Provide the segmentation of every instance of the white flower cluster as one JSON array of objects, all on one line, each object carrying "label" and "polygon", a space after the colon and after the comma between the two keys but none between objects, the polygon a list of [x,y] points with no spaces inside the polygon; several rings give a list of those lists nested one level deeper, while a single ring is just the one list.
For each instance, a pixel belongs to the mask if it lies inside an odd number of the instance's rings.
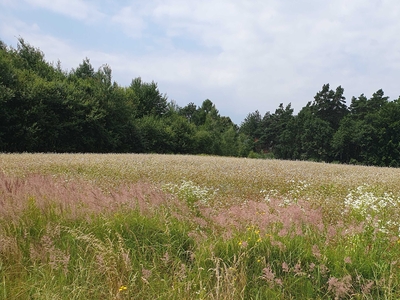
[{"label": "white flower cluster", "polygon": [[398,207],[399,199],[395,198],[392,193],[383,192],[383,195],[379,196],[368,190],[370,190],[368,185],[363,185],[358,187],[347,195],[344,201],[345,206],[356,210],[360,213],[365,216],[371,213],[376,213],[380,212],[385,208]]},{"label": "white flower cluster", "polygon": [[310,185],[307,182],[299,180],[299,181],[292,180],[288,180],[285,185],[289,186],[288,191],[282,194],[276,189],[266,190],[264,189],[259,192],[264,196],[265,201],[270,202],[270,198],[277,198],[282,199],[282,203],[278,206],[286,207],[296,203],[300,198],[304,197],[305,193]]},{"label": "white flower cluster", "polygon": [[260,189],[260,194],[263,196],[265,201],[270,202],[270,199],[273,198],[278,198],[279,194],[279,191],[275,189],[268,190],[264,189],[262,189],[261,191]]},{"label": "white flower cluster", "polygon": [[288,197],[296,202],[304,195],[304,193],[310,185],[305,181],[301,181],[303,180],[296,181],[292,179],[292,180],[287,181],[287,184],[292,187],[290,189],[288,192]]},{"label": "white flower cluster", "polygon": [[365,218],[366,222],[383,232],[388,232],[387,227],[399,227],[400,224],[396,221],[388,218],[387,214],[398,209],[400,199],[391,193],[385,192],[378,196],[369,185],[365,184],[349,192],[349,194],[345,197],[344,202],[345,208],[344,213],[351,211],[359,214]]},{"label": "white flower cluster", "polygon": [[205,187],[201,187],[196,185],[191,181],[182,180],[181,184],[174,184],[170,183],[163,186],[163,190],[171,193],[175,195],[180,199],[185,201],[188,203],[193,204],[199,202],[203,204],[207,204],[210,199],[214,196],[217,191],[213,189]]}]

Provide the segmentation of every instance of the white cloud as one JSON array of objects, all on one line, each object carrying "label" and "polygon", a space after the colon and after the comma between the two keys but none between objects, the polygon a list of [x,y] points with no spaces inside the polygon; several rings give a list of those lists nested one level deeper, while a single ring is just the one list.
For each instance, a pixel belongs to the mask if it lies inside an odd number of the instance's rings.
[{"label": "white cloud", "polygon": [[[363,1],[347,1],[341,0],[326,2],[311,0],[295,4],[291,1],[194,1],[170,0],[168,1],[154,1],[144,7],[135,7],[135,18],[139,19],[142,32],[147,28],[156,25],[162,29],[163,36],[158,38],[170,42],[165,43],[168,47],[161,48],[151,54],[138,57],[133,56],[138,62],[132,68],[149,77],[169,82],[179,82],[186,86],[192,85],[198,89],[208,90],[219,106],[227,106],[230,111],[243,112],[243,102],[249,110],[272,111],[282,102],[286,103],[291,102],[298,110],[311,100],[324,83],[331,83],[332,88],[342,84],[349,101],[352,95],[358,96],[361,92],[372,93],[377,89],[392,86],[386,79],[392,75],[399,62],[398,41],[396,34],[399,30],[399,15],[396,2],[375,0],[367,4]],[[203,47],[203,52],[184,50],[173,44],[176,37]],[[370,72],[387,73],[375,79]],[[130,28],[138,27],[136,23],[130,24],[126,21],[125,25]]]},{"label": "white cloud", "polygon": [[135,38],[140,38],[142,35],[142,31],[145,27],[145,22],[143,19],[143,11],[136,7],[131,6],[127,6],[122,8],[118,13],[114,15],[111,19],[113,22],[121,24],[124,31],[128,36]]},{"label": "white cloud", "polygon": [[[35,23],[26,23],[18,19],[10,17],[4,17],[0,23],[0,34],[7,44],[15,48],[17,44],[17,39],[21,37],[28,43],[34,47],[39,49],[44,53],[46,61],[56,64],[59,59],[63,69],[70,70],[77,67],[87,55],[87,52],[73,45],[72,41],[47,34]],[[98,64],[99,67],[102,64]]]},{"label": "white cloud", "polygon": [[[96,67],[108,62],[112,69],[116,81],[124,85],[137,76],[160,83],[160,90],[182,104],[190,103],[191,92],[193,98],[210,98],[222,113],[236,115],[236,122],[243,120],[247,113],[258,110],[262,113],[268,110],[274,112],[280,102],[291,102],[297,110],[305,105],[325,83],[330,83],[332,88],[342,84],[349,102],[352,95],[357,96],[362,93],[369,95],[381,88],[393,99],[400,93],[396,79],[400,68],[400,40],[397,36],[400,31],[400,6],[393,0],[352,1],[338,0],[329,1],[309,0],[298,2],[279,0],[236,1],[220,0],[187,1],[176,0],[133,1],[116,4],[106,1],[92,2],[72,0],[66,1],[24,0],[33,7],[41,8],[74,18],[79,23],[84,23],[88,20],[102,20],[102,24],[107,24],[104,40],[115,37],[116,45],[111,51],[92,46],[89,38],[86,44],[77,45],[61,36],[53,37],[34,22],[17,21],[14,17],[0,13],[0,33],[4,36],[22,36],[33,45],[42,49],[50,60],[57,56],[67,68],[76,67],[86,55]],[[112,10],[106,9],[103,5],[113,5]],[[181,96],[186,98],[179,102]]]},{"label": "white cloud", "polygon": [[105,15],[100,12],[96,6],[98,2],[90,3],[88,1],[72,0],[56,0],[58,1],[50,0],[23,0],[28,4],[34,7],[37,7],[53,11],[57,13],[65,15],[76,19],[88,21],[94,21],[101,18]]}]

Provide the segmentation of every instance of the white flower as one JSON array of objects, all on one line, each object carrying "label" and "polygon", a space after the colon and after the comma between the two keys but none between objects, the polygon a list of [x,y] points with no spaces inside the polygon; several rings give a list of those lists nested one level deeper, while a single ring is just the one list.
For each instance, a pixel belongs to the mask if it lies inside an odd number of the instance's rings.
[{"label": "white flower", "polygon": [[388,220],[385,225],[381,217],[397,207],[400,202],[399,197],[395,198],[392,193],[384,192],[383,194],[379,195],[373,192],[372,188],[368,185],[357,186],[355,190],[350,191],[344,200],[345,210],[344,208],[344,213],[351,211],[355,212],[364,217],[368,224],[384,233],[388,233],[388,226],[392,227],[397,226],[398,221]]}]

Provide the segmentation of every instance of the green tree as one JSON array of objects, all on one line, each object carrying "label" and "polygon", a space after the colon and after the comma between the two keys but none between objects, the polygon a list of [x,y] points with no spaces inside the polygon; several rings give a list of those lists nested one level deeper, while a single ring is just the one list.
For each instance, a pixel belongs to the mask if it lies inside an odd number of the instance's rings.
[{"label": "green tree", "polygon": [[329,84],[324,84],[321,91],[317,93],[311,106],[315,109],[316,116],[323,120],[328,121],[333,129],[333,130],[337,130],[339,126],[340,120],[346,115],[348,111],[347,107],[345,103],[345,97],[343,96],[344,90],[341,86],[337,86],[336,91],[330,90]]},{"label": "green tree", "polygon": [[289,148],[293,143],[290,132],[292,127],[291,125],[293,122],[293,110],[290,102],[285,108],[282,102],[276,110],[274,114],[266,114],[263,119],[264,125],[264,130],[262,140],[263,147],[266,151],[271,152],[278,158],[289,158],[287,154],[291,152]]},{"label": "green tree", "polygon": [[382,115],[386,115],[384,108],[388,107],[388,97],[384,97],[383,90],[378,90],[369,100],[362,93],[358,98],[352,97],[350,108],[350,113],[341,120],[340,126],[334,136],[332,142],[332,146],[336,155],[336,159],[346,163],[359,163],[371,165],[384,165],[388,163],[389,158],[388,153],[384,153],[386,145],[392,138],[387,139],[386,134],[387,128],[391,123]]},{"label": "green tree", "polygon": [[183,116],[187,119],[189,123],[193,123],[199,125],[200,122],[196,120],[196,115],[197,117],[198,111],[197,106],[192,102],[187,105],[179,110],[179,114]]},{"label": "green tree", "polygon": [[71,74],[76,77],[82,79],[87,79],[94,78],[95,76],[95,71],[93,67],[90,62],[90,60],[89,58],[85,58],[81,64],[79,65],[77,69],[73,70],[72,70]]},{"label": "green tree", "polygon": [[256,112],[250,113],[249,113],[241,124],[239,129],[239,133],[246,134],[252,142],[251,150],[258,153],[262,151],[263,149],[262,141],[260,140],[263,135],[264,128],[263,127],[262,117],[258,110],[254,111]]},{"label": "green tree", "polygon": [[239,145],[240,140],[238,138],[239,136],[237,131],[234,126],[231,126],[221,134],[221,149],[222,155],[227,156],[237,156],[239,155],[240,143]]},{"label": "green tree", "polygon": [[144,153],[174,153],[170,147],[170,142],[172,139],[172,134],[167,125],[166,120],[153,115],[147,115],[140,119],[136,120],[137,127],[140,133],[140,139],[141,147]]},{"label": "green tree", "polygon": [[[378,129],[379,139],[379,145],[380,147],[376,149],[381,160],[379,164],[382,166],[400,167],[400,134],[399,136],[400,128],[400,98],[397,99],[391,102],[388,102],[380,96],[377,98],[381,98],[381,102],[379,112],[379,125]],[[375,93],[373,97],[376,101]]]},{"label": "green tree", "polygon": [[5,151],[8,149],[12,132],[10,132],[10,124],[12,117],[13,113],[11,109],[10,105],[13,101],[15,94],[15,90],[17,78],[16,70],[13,65],[13,59],[4,43],[0,41],[0,107],[0,151]]},{"label": "green tree", "polygon": [[214,153],[214,149],[212,146],[214,141],[213,138],[214,138],[211,132],[200,128],[195,132],[194,139],[194,153],[197,154],[216,154]]},{"label": "green tree", "polygon": [[302,160],[329,161],[331,153],[330,144],[334,131],[330,123],[326,120],[320,118],[315,114],[313,112],[313,108],[310,106],[305,106],[299,113],[297,117],[298,121],[297,123],[300,130],[298,135],[300,144],[300,148],[298,151]]},{"label": "green tree", "polygon": [[19,58],[14,61],[17,68],[31,71],[38,75],[38,76],[47,80],[52,80],[57,72],[57,70],[49,63],[45,60],[45,56],[43,52],[39,49],[34,47],[27,43],[21,38],[19,38],[18,41],[16,53]]},{"label": "green tree", "polygon": [[171,116],[165,121],[168,123],[167,130],[169,134],[169,138],[168,143],[169,152],[182,154],[193,153],[195,148],[194,141],[194,136],[196,129],[195,125],[188,122],[186,118],[180,115],[176,114],[176,115]]},{"label": "green tree", "polygon": [[157,85],[153,80],[151,83],[147,83],[143,82],[141,78],[137,77],[138,78],[133,79],[129,87],[133,93],[135,104],[135,110],[136,118],[141,118],[147,115],[159,116],[163,116],[167,111],[167,96],[160,93],[158,89]]}]

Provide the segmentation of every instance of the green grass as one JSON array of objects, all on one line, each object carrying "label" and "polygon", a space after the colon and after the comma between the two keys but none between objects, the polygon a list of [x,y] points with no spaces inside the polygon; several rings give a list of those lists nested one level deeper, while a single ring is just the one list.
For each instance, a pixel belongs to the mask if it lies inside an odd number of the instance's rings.
[{"label": "green grass", "polygon": [[0,162],[0,299],[400,299],[399,222],[400,187],[397,183],[400,169],[320,164],[315,163],[194,156],[150,155],[110,155],[2,154]]}]

